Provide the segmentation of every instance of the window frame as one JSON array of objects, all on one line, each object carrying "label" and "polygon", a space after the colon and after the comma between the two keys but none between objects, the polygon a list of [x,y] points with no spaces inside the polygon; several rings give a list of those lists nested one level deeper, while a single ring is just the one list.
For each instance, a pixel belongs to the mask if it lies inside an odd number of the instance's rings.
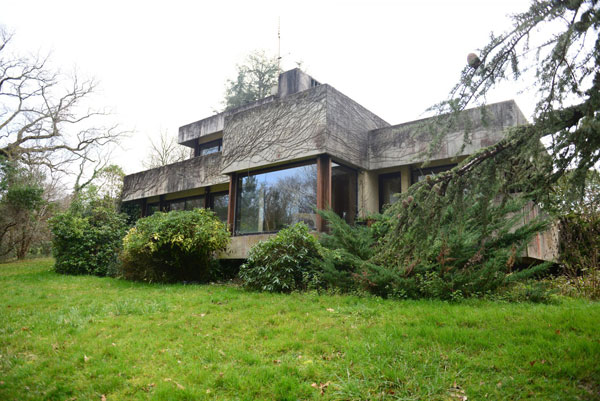
[{"label": "window frame", "polygon": [[378,175],[378,191],[379,197],[378,201],[379,205],[379,211],[381,214],[383,207],[387,203],[384,203],[383,184],[383,180],[391,178],[398,178],[400,181],[400,193],[402,193],[402,175],[401,171],[396,171],[398,172],[393,172],[381,174]]},{"label": "window frame", "polygon": [[[224,139],[221,138],[207,142],[202,143],[196,142],[196,146],[194,148],[194,157],[207,156],[205,155],[212,154],[222,152],[222,144],[223,140]],[[205,154],[202,154],[202,150],[206,149],[215,148],[213,147],[217,147],[217,151]]]},{"label": "window frame", "polygon": [[453,164],[447,164],[439,166],[420,168],[415,167],[411,168],[411,185],[412,185],[418,182],[418,176],[423,175],[427,175],[434,174],[434,175],[450,170],[459,164],[455,163]]},{"label": "window frame", "polygon": [[[355,208],[356,210],[354,215],[352,218],[352,225],[356,224],[359,216],[359,170],[344,163],[338,161],[334,159],[331,159],[331,174],[330,181],[331,205],[328,207],[333,208],[334,185],[333,170],[336,166],[342,167],[343,169],[350,170],[355,175],[354,180],[354,184],[355,190],[353,195]],[[344,219],[341,215],[340,218]]]},{"label": "window frame", "polygon": [[[243,233],[239,232],[239,216],[242,192],[242,182],[243,178],[284,170],[300,167],[311,165],[315,165],[317,171],[316,173],[318,176],[317,159],[312,157],[311,159],[283,164],[281,165],[268,167],[242,173],[236,174],[236,191],[235,208],[233,218],[232,231],[234,236],[256,235],[267,234],[275,234],[281,230]],[[315,200],[315,208],[316,206],[316,199]],[[318,196],[315,191],[316,197]],[[229,201],[231,204],[231,199]]]}]

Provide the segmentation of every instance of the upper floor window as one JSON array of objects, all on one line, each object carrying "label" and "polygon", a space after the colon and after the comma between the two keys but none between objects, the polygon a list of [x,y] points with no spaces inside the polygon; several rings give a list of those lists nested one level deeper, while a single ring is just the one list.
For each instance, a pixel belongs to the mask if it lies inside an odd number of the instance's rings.
[{"label": "upper floor window", "polygon": [[458,164],[452,164],[450,165],[446,165],[437,167],[421,168],[414,168],[412,171],[412,182],[413,184],[421,181],[425,179],[429,175],[433,176],[442,172],[450,170]]},{"label": "upper floor window", "polygon": [[197,142],[195,149],[194,157],[202,156],[222,151],[222,139],[217,139],[217,140],[209,142],[198,144]]}]

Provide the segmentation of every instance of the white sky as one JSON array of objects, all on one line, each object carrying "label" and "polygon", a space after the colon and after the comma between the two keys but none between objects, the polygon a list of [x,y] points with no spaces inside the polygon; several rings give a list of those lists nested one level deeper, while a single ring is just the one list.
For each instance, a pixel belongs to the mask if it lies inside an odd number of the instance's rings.
[{"label": "white sky", "polygon": [[[209,116],[221,105],[226,79],[235,77],[235,66],[251,51],[261,48],[276,55],[278,16],[281,22],[281,51],[284,69],[295,68],[295,61],[302,61],[304,70],[320,82],[329,84],[392,124],[396,124],[420,118],[427,107],[444,99],[466,64],[466,55],[485,45],[491,30],[499,33],[510,26],[506,14],[524,11],[530,2],[525,0],[397,1],[187,1],[26,1],[4,0],[1,8],[0,23],[16,33],[15,44],[21,52],[51,52],[54,64],[64,70],[77,69],[80,74],[97,79],[101,83],[96,106],[111,108],[123,128],[136,130],[114,155],[114,162],[122,166],[127,174],[142,170],[141,161],[147,152],[148,137],[157,138],[161,129],[176,137],[178,127]],[[527,117],[532,116],[531,98],[517,95],[514,88],[509,87],[494,93],[487,100],[491,102],[514,98]]]}]

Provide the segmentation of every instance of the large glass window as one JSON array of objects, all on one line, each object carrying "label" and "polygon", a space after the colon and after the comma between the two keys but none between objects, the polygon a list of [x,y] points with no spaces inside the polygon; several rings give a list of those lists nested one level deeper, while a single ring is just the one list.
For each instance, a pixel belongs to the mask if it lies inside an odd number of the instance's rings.
[{"label": "large glass window", "polygon": [[314,210],[316,203],[316,189],[317,173],[316,164],[309,164],[291,168],[239,177],[238,186],[238,198],[236,204],[236,219],[235,230],[237,234],[242,234],[266,232],[274,232],[297,222],[303,221],[313,230],[316,226],[316,217]]},{"label": "large glass window", "polygon": [[399,198],[398,194],[400,194],[402,190],[401,187],[401,175],[398,171],[398,173],[383,174],[379,176],[379,207],[381,212],[384,205],[390,205],[396,202]]},{"label": "large glass window", "polygon": [[148,203],[146,207],[146,216],[149,216],[153,214],[158,211],[159,211],[159,203]]},{"label": "large glass window", "polygon": [[220,192],[216,193],[211,193],[210,202],[210,207],[215,213],[220,220],[224,222],[227,222],[229,196],[228,192]]},{"label": "large glass window", "polygon": [[192,210],[196,208],[204,208],[204,202],[205,204],[204,196],[196,196],[198,197],[190,198],[186,199],[185,208],[185,210]]},{"label": "large glass window", "polygon": [[185,199],[181,199],[177,200],[169,201],[169,211],[180,210],[184,210],[186,209],[185,205],[186,203]]},{"label": "large glass window", "polygon": [[332,162],[332,193],[331,191],[332,202],[331,209],[350,224],[354,223],[357,212],[357,198],[358,194],[357,189],[357,174],[355,170]]}]

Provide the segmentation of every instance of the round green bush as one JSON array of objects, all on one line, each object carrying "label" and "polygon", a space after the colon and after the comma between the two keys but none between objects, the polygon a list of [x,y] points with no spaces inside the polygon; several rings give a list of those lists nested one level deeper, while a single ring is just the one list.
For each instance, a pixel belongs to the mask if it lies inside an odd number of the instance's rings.
[{"label": "round green bush", "polygon": [[278,292],[288,292],[296,290],[303,290],[321,287],[321,271],[319,266],[322,259],[322,247],[314,236],[309,233],[308,226],[303,223],[298,223],[282,230],[276,235],[252,247],[249,253],[247,261],[240,268],[239,276],[246,288],[263,291]]},{"label": "round green bush", "polygon": [[218,268],[215,262],[215,256],[226,249],[229,242],[229,233],[224,223],[220,221],[212,211],[204,209],[195,209],[191,211],[172,211],[168,213],[158,212],[150,216],[138,220],[133,228],[128,232],[123,241],[121,275],[128,279],[152,282],[198,281],[204,282],[215,278],[214,273]]},{"label": "round green bush", "polygon": [[122,244],[122,239],[127,230],[126,216],[117,212],[111,202],[103,199],[90,199],[74,201],[70,208],[66,212],[58,214],[51,219],[50,224],[53,235],[52,244],[52,252],[55,259],[55,271],[64,274],[92,274],[100,276],[113,276],[117,273],[118,257]]}]

